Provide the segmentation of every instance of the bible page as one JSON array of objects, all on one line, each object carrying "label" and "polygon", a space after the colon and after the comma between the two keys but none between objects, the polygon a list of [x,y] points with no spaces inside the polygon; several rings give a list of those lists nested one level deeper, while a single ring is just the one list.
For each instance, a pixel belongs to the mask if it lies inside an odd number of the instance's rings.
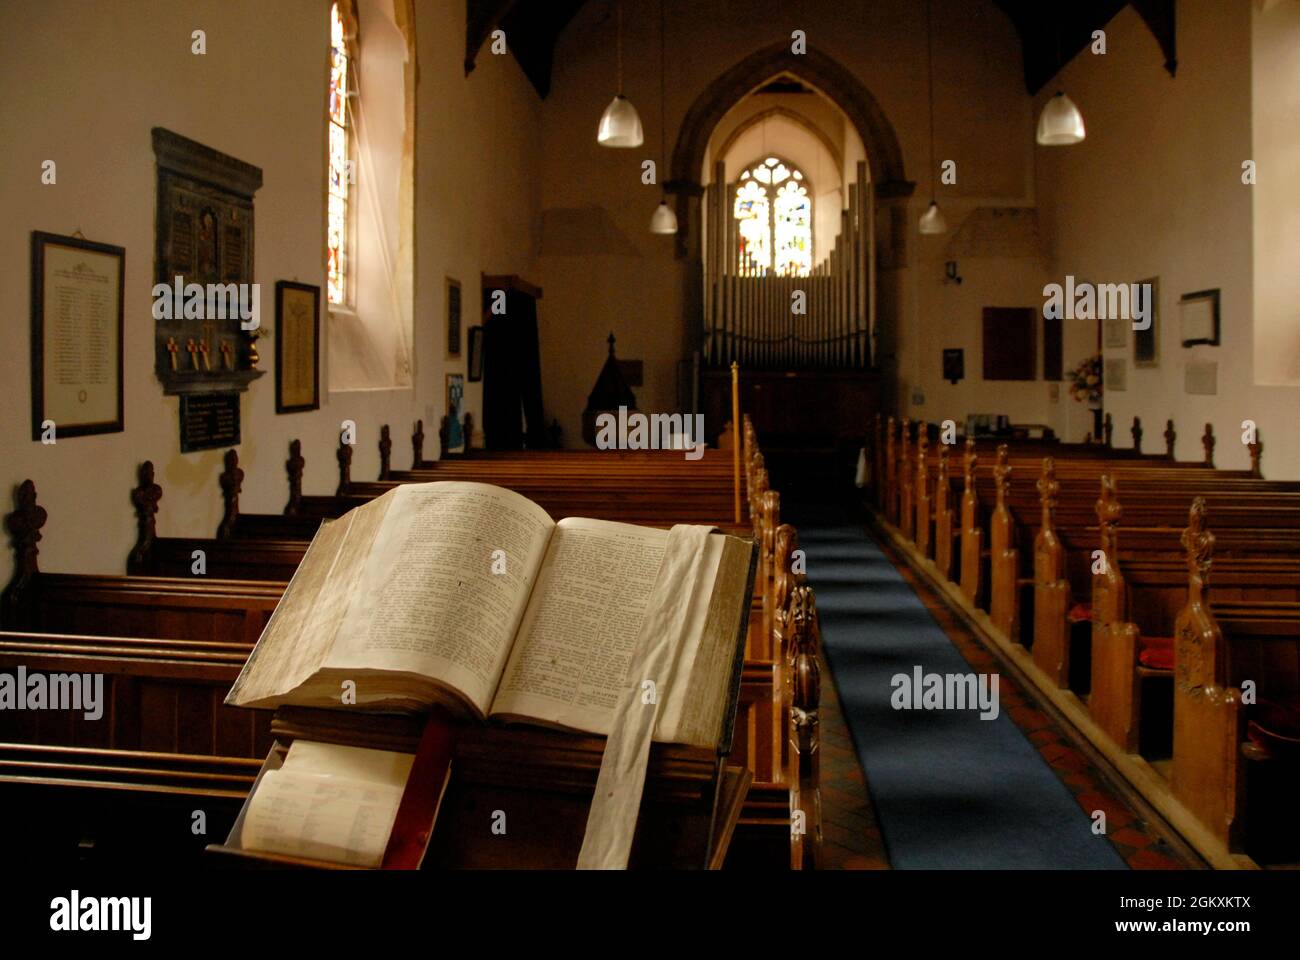
[{"label": "bible page", "polygon": [[658,580],[669,531],[620,523],[568,517],[557,524],[536,587],[492,707],[492,712],[607,735],[615,704],[624,691],[625,679],[648,603]]},{"label": "bible page", "polygon": [[[518,629],[554,525],[547,512],[520,494],[487,484],[446,481],[399,486],[375,538],[371,556],[355,584],[351,603],[325,666],[332,670],[382,669],[429,676],[460,692],[485,716]],[[358,682],[357,704],[384,698],[368,694],[364,684]]]}]

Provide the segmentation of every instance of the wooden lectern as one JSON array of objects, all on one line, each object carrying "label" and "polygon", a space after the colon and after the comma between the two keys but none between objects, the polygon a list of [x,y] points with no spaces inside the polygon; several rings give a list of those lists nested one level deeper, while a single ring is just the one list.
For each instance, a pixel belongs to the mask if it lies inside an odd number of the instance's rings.
[{"label": "wooden lectern", "polygon": [[[606,739],[525,725],[496,726],[468,722],[454,725],[449,779],[439,807],[436,796],[420,798],[436,816],[423,868],[521,868],[572,869],[577,863]],[[731,746],[758,549],[753,550],[723,723],[716,748],[653,743],[629,868],[720,869],[751,781],[749,770],[726,763]],[[367,713],[355,709],[279,708],[271,724],[275,743],[261,771],[278,768],[294,739],[415,753],[426,724],[426,716]],[[240,845],[242,812],[226,843],[206,848],[232,867],[349,869],[339,864],[245,850]],[[504,833],[492,829],[504,819]]]}]

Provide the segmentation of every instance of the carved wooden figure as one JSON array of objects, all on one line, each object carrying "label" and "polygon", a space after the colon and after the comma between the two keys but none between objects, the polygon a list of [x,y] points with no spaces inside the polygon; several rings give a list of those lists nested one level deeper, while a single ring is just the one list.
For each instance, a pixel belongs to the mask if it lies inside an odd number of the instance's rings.
[{"label": "carved wooden figure", "polygon": [[223,498],[223,517],[217,532],[217,539],[229,539],[233,535],[239,512],[239,500],[244,472],[238,465],[238,455],[236,449],[229,449],[224,456],[224,469],[219,479]]},{"label": "carved wooden figure", "polygon": [[1112,447],[1113,429],[1112,415],[1108,412],[1104,414],[1103,423],[1103,443],[1108,448]]},{"label": "carved wooden figure", "polygon": [[1262,443],[1259,438],[1259,432],[1257,428],[1254,432],[1254,438],[1252,442],[1247,445],[1250,461],[1251,476],[1256,479],[1263,479],[1260,459],[1262,451]]},{"label": "carved wooden figure", "polygon": [[425,436],[423,428],[423,420],[418,418],[412,437],[412,447],[413,451],[412,470],[419,469],[423,462],[423,447]]},{"label": "carved wooden figure", "polygon": [[819,697],[820,683],[818,652],[819,638],[814,594],[811,587],[799,584],[791,594],[791,624],[790,667],[793,695],[791,745],[798,757],[798,794],[792,801],[792,815],[802,813],[803,836],[795,835],[791,856],[801,858],[790,865],[814,870],[818,865],[822,843],[819,783]]},{"label": "carved wooden figure", "polygon": [[1214,461],[1214,452],[1216,441],[1214,436],[1212,423],[1205,423],[1205,430],[1202,438],[1202,442],[1204,453],[1204,465],[1212,468],[1215,466]]},{"label": "carved wooden figure", "polygon": [[1008,448],[1005,443],[998,446],[994,473],[996,496],[995,506],[990,519],[990,577],[991,583],[990,616],[994,625],[1009,639],[1017,640],[1019,627],[1018,616],[1018,552],[1015,546],[1015,526],[1013,516],[1007,503],[1012,469],[1008,462]]},{"label": "carved wooden figure", "polygon": [[1037,666],[1060,688],[1068,688],[1069,652],[1069,635],[1066,617],[1070,594],[1069,582],[1065,577],[1065,561],[1064,550],[1055,530],[1055,512],[1060,486],[1055,477],[1053,457],[1043,459],[1041,476],[1037,482],[1041,509],[1040,529],[1034,541],[1034,619],[1032,655]]},{"label": "carved wooden figure", "polygon": [[301,443],[299,439],[295,439],[290,442],[289,449],[289,457],[285,463],[289,484],[289,499],[284,510],[285,515],[295,516],[301,513],[303,472],[305,467],[305,460],[301,454]]},{"label": "carved wooden figure", "polygon": [[345,434],[341,431],[338,449],[336,453],[339,469],[339,483],[335,494],[339,496],[346,494],[351,484],[350,472],[353,454],[352,444],[345,442]]},{"label": "carved wooden figure", "polygon": [[902,423],[898,470],[899,501],[898,508],[898,526],[905,539],[912,540],[914,536],[914,519],[913,488],[914,464],[910,450],[911,421],[907,418],[903,418]]},{"label": "carved wooden figure", "polygon": [[941,443],[936,475],[934,502],[934,549],[935,563],[941,576],[946,580],[951,580],[953,575],[954,520],[951,495],[949,469],[950,445]]},{"label": "carved wooden figure", "polygon": [[1246,785],[1240,757],[1244,726],[1241,690],[1230,685],[1225,639],[1209,604],[1208,587],[1215,537],[1205,526],[1205,500],[1197,496],[1189,510],[1189,524],[1182,535],[1189,575],[1188,603],[1178,615],[1175,628],[1174,731],[1172,782],[1175,796],[1229,848],[1236,845],[1241,833],[1240,815]]},{"label": "carved wooden figure", "polygon": [[968,601],[974,605],[978,604],[981,594],[981,581],[983,532],[979,525],[979,512],[975,478],[975,470],[978,458],[975,452],[975,441],[973,436],[967,436],[963,468],[964,486],[961,508],[961,555],[960,586]]},{"label": "carved wooden figure", "polygon": [[915,541],[917,549],[922,556],[928,558],[930,554],[931,522],[931,498],[929,490],[927,462],[928,446],[928,431],[922,422],[918,430],[916,467],[915,472]]},{"label": "carved wooden figure", "polygon": [[155,470],[151,461],[144,461],[140,466],[138,472],[138,486],[131,491],[131,499],[136,511],[138,532],[136,543],[128,557],[128,571],[144,570],[148,562],[150,551],[156,537],[156,517],[159,502],[162,497],[162,488],[154,482]]},{"label": "carved wooden figure", "polygon": [[48,518],[46,510],[37,503],[37,496],[33,481],[26,479],[15,490],[15,510],[5,517],[5,526],[10,534],[15,560],[13,575],[0,600],[0,621],[6,629],[20,629],[26,627],[22,613],[24,606],[24,593],[39,573],[37,544],[42,538],[41,530]]},{"label": "carved wooden figure", "polygon": [[1136,625],[1127,621],[1126,587],[1118,563],[1117,526],[1123,512],[1117,497],[1113,476],[1106,474],[1101,476],[1101,496],[1095,508],[1098,519],[1101,556],[1095,562],[1092,580],[1092,630],[1090,711],[1098,724],[1125,752],[1136,752],[1138,745],[1137,711],[1140,693],[1140,684],[1137,672],[1138,632]]},{"label": "carved wooden figure", "polygon": [[1138,416],[1134,416],[1131,430],[1131,434],[1133,441],[1133,449],[1135,453],[1141,453],[1142,445],[1143,429],[1141,425],[1141,421]]},{"label": "carved wooden figure", "polygon": [[1168,459],[1173,460],[1175,456],[1175,445],[1177,436],[1172,419],[1168,419],[1164,433],[1164,437],[1166,445],[1166,455]]},{"label": "carved wooden figure", "polygon": [[391,456],[392,444],[389,425],[385,423],[381,427],[379,442],[380,466],[378,480],[389,480],[391,469]]}]

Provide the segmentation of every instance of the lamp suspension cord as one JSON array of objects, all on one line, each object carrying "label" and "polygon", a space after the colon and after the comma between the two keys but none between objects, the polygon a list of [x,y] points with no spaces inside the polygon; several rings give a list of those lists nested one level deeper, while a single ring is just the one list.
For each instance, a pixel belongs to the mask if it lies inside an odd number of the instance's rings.
[{"label": "lamp suspension cord", "polygon": [[616,5],[616,15],[617,31],[616,42],[617,76],[618,93],[621,97],[624,93],[623,80],[622,37],[622,4],[620,0]]},{"label": "lamp suspension cord", "polygon": [[932,204],[935,200],[935,181],[934,177],[935,165],[934,112],[933,85],[932,16],[932,0],[927,0],[926,6],[927,24],[927,59],[929,108],[930,158],[930,171]]},{"label": "lamp suspension cord", "polygon": [[660,173],[661,182],[666,162],[666,50],[665,37],[666,33],[665,0],[660,0],[660,38],[661,70],[661,161],[662,167]]}]

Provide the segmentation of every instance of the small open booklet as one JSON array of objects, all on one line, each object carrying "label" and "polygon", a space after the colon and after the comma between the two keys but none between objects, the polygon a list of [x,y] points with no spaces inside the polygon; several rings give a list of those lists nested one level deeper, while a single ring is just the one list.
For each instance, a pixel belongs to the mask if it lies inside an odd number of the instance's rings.
[{"label": "small open booklet", "polygon": [[[480,483],[437,482],[403,485],[321,527],[226,701],[230,705],[271,708],[286,705],[421,711],[433,703],[479,719],[521,721],[608,736],[616,705],[635,681],[658,705],[654,740],[716,747],[729,704],[738,641],[748,616],[752,542],[718,533],[669,541],[696,528],[659,529],[573,517],[556,523],[536,504],[513,491]],[[665,593],[680,590],[682,616],[676,622],[671,677],[628,678],[645,611]]]}]

